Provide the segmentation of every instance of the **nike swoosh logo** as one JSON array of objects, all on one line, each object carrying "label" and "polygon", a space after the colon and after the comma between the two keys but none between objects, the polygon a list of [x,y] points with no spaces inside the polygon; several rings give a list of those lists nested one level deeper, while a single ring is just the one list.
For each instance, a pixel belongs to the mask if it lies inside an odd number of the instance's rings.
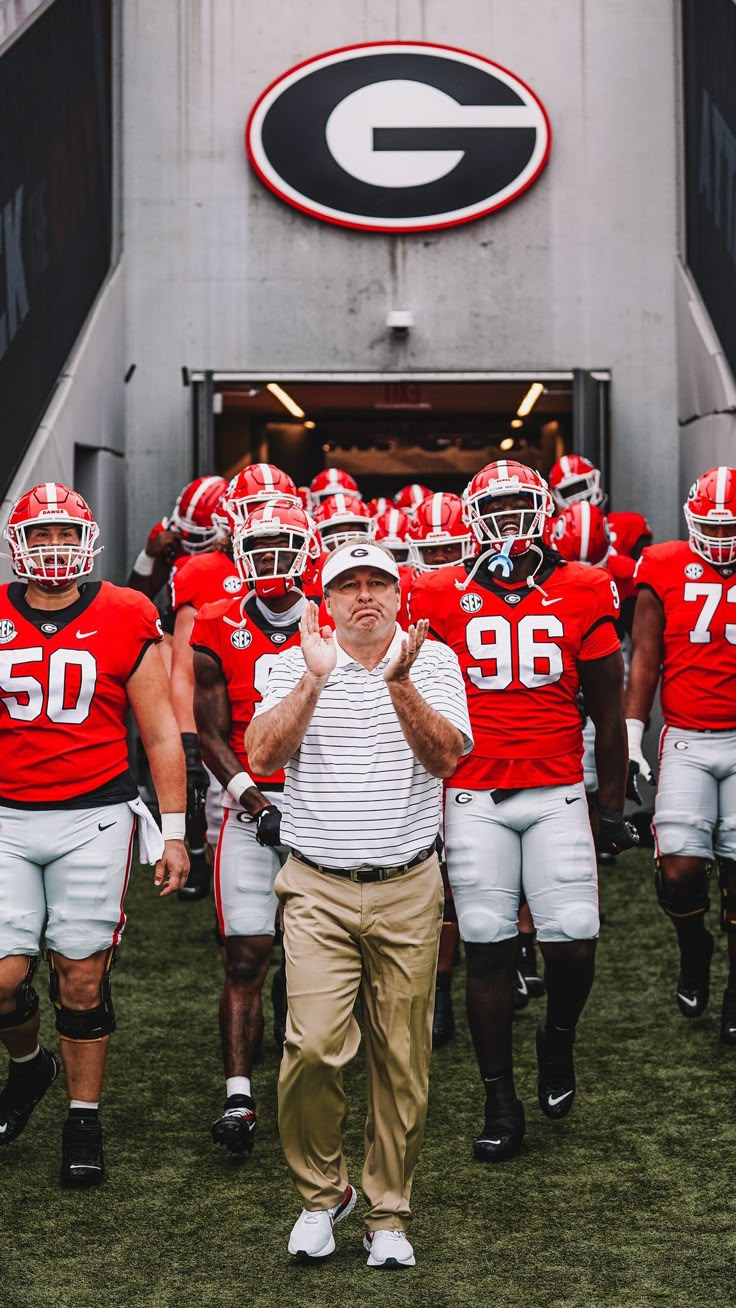
[{"label": "nike swoosh logo", "polygon": [[556,1097],[548,1097],[548,1104],[552,1107],[556,1106],[574,1093],[571,1090]]},{"label": "nike swoosh logo", "polygon": [[102,823],[98,823],[98,830],[103,831],[108,829],[112,826],[116,824],[116,820],[112,821],[114,822],[108,823],[103,825]]},{"label": "nike swoosh logo", "polygon": [[580,797],[574,797],[570,798],[565,796],[565,803],[568,805],[580,801]]},{"label": "nike swoosh logo", "polygon": [[7,1132],[8,1126],[7,1122],[1,1126],[0,1127],[0,1135],[4,1135]]},{"label": "nike swoosh logo", "polygon": [[697,997],[692,999],[688,997],[680,992],[678,992],[678,999],[689,1007],[694,1008],[698,1003]]},{"label": "nike swoosh logo", "polygon": [[552,599],[542,599],[541,603],[543,607],[547,607],[561,602],[563,597],[559,597]]},{"label": "nike swoosh logo", "polygon": [[95,630],[87,632],[84,632],[77,630],[76,635],[77,639],[84,639],[95,635],[98,632]]},{"label": "nike swoosh logo", "polygon": [[485,1137],[478,1141],[479,1144],[486,1143],[497,1146],[501,1144],[501,1139],[493,1139]]}]

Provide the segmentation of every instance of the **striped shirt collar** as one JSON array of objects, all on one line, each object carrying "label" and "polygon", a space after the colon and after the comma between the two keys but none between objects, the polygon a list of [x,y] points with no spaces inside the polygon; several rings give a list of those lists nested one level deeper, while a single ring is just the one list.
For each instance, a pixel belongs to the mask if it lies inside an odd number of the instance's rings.
[{"label": "striped shirt collar", "polygon": [[[388,661],[398,653],[404,632],[397,622],[395,629],[394,635],[389,646],[381,660],[372,671],[385,666]],[[344,650],[335,636],[335,643],[337,651],[337,667],[343,667],[352,663],[362,667],[363,665],[353,658]]]}]

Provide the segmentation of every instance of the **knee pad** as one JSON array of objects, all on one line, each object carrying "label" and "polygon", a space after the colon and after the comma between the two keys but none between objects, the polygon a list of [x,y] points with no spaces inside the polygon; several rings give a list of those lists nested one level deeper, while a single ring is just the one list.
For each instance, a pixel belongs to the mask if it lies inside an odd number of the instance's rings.
[{"label": "knee pad", "polygon": [[666,884],[661,866],[658,862],[655,872],[655,886],[658,903],[665,913],[673,919],[685,918],[707,912],[709,907],[708,888],[711,869],[710,863],[706,865],[702,872],[697,873],[673,884]]},{"label": "knee pad", "polygon": [[49,953],[49,995],[56,1012],[56,1030],[67,1040],[83,1043],[99,1041],[114,1032],[116,1028],[115,1016],[111,995],[110,972],[114,961],[115,946],[108,951],[100,990],[101,1002],[90,1010],[72,1010],[63,1005],[60,998],[60,987],[58,974],[54,968],[53,955]]},{"label": "knee pad", "polygon": [[721,923],[724,930],[731,934],[736,934],[736,861],[728,859],[721,859],[719,863],[719,884],[721,895]]},{"label": "knee pad", "polygon": [[[581,901],[567,904],[561,907],[557,916],[560,931],[564,933],[566,939],[573,941],[594,939],[598,934],[600,927],[600,922],[598,910],[592,903]],[[546,933],[544,939],[549,939]]]},{"label": "knee pad", "polygon": [[506,922],[497,914],[479,905],[465,911],[461,910],[458,920],[462,939],[470,943],[497,943],[509,938],[512,933],[516,934],[515,923],[511,934],[510,933]]},{"label": "knee pad", "polygon": [[37,1012],[39,1005],[39,997],[32,983],[39,964],[38,957],[29,959],[26,974],[15,990],[16,1008],[5,1014],[0,1014],[0,1031],[9,1031],[24,1025]]}]

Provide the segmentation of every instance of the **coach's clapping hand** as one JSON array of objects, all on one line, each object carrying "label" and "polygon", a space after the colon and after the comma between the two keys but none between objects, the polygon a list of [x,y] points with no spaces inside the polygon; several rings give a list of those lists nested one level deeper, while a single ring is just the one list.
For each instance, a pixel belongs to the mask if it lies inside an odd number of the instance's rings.
[{"label": "coach's clapping hand", "polygon": [[326,682],[336,665],[337,653],[332,630],[327,626],[320,628],[318,606],[311,600],[307,605],[300,623],[301,639],[301,648],[308,671],[313,677]]},{"label": "coach's clapping hand", "polygon": [[426,638],[429,625],[428,619],[421,619],[416,623],[409,626],[407,634],[403,637],[399,653],[393,658],[384,671],[384,679],[387,684],[393,684],[408,680],[411,669]]}]

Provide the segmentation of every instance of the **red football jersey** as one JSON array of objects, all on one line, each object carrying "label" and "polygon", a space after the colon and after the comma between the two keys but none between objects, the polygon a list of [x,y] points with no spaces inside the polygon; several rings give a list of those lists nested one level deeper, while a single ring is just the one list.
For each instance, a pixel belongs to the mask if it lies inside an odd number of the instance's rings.
[{"label": "red football jersey", "polygon": [[233,561],[226,552],[219,550],[205,553],[185,556],[174,564],[169,579],[169,585],[172,609],[176,612],[182,606],[188,604],[199,610],[203,605],[236,595],[242,598],[246,592],[245,584],[241,578]]},{"label": "red football jersey", "polygon": [[475,744],[472,753],[461,759],[450,784],[473,789],[522,788],[568,784],[582,779],[582,725],[577,703],[579,684],[577,662],[602,658],[620,649],[614,623],[620,612],[616,586],[604,571],[579,563],[545,566],[538,579],[542,590],[527,585],[503,586],[476,578],[462,592],[454,583],[465,580],[468,572],[459,565],[416,577],[411,592],[411,619],[429,618],[431,632],[454,650],[463,668]]},{"label": "red football jersey", "polygon": [[403,630],[407,630],[412,620],[410,612],[410,597],[415,578],[418,574],[411,565],[398,565],[400,577],[400,607],[397,616],[397,621]]},{"label": "red football jersey", "polygon": [[128,769],[126,684],[150,643],[162,640],[160,618],[152,602],[139,592],[104,582],[88,583],[82,587],[80,599],[63,610],[38,610],[25,603],[25,586],[17,582],[0,587],[0,795],[20,803],[55,805],[96,790]]},{"label": "red football jersey", "polygon": [[628,556],[611,551],[606,562],[606,569],[615,579],[619,592],[619,596],[622,603],[636,595],[636,587],[633,579],[636,566],[635,561]]},{"label": "red football jersey", "polygon": [[638,588],[647,587],[657,596],[664,608],[665,622],[661,693],[662,714],[667,724],[693,730],[717,730],[736,729],[736,695],[734,691],[736,672],[736,569],[719,570],[691,549],[689,542],[673,541],[645,548],[637,565],[636,580]]},{"label": "red football jersey", "polygon": [[208,604],[196,615],[190,641],[193,648],[211,655],[220,664],[227,684],[231,710],[230,745],[245,771],[249,773],[261,789],[277,784],[283,786],[284,774],[282,769],[268,778],[255,776],[251,771],[244,748],[244,734],[252,719],[256,706],[263,697],[270,668],[282,650],[300,642],[299,622],[287,627],[271,626],[256,605],[255,596],[251,595],[246,601],[242,615],[240,598]]}]

